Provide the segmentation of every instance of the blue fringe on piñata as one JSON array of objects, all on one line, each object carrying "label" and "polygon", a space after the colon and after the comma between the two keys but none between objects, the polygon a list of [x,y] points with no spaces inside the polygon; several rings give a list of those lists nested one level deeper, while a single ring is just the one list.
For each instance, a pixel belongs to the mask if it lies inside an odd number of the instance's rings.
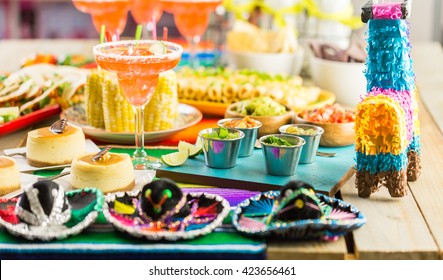
[{"label": "blue fringe on pi\u00f1ata", "polygon": [[399,91],[414,91],[415,77],[412,65],[412,60],[410,56],[410,43],[408,37],[408,23],[404,20],[369,20],[368,46],[367,49],[368,55],[365,74],[367,81],[367,93],[374,87],[386,89],[393,89]]},{"label": "blue fringe on pi\u00f1ata", "polygon": [[419,136],[414,136],[413,139],[410,144],[408,148],[408,150],[413,150],[419,154],[421,153],[421,151],[420,146],[421,148],[420,140],[420,136],[418,135]]},{"label": "blue fringe on pi\u00f1ata", "polygon": [[390,153],[381,154],[373,155],[367,155],[360,152],[356,152],[357,171],[369,171],[371,175],[379,172],[396,171],[404,170],[407,168],[408,160],[407,155],[405,151],[398,155],[394,155]]}]

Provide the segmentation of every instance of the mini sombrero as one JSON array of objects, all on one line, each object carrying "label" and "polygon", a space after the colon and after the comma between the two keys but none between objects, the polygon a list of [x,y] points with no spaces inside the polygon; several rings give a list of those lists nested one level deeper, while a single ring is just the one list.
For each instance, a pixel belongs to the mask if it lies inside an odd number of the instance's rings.
[{"label": "mini sombrero", "polygon": [[105,202],[103,213],[106,219],[118,230],[129,234],[135,237],[142,237],[152,240],[158,240],[162,239],[172,241],[183,239],[190,239],[210,233],[221,224],[230,211],[229,203],[222,197],[217,195],[205,193],[191,193],[183,194],[181,190],[173,181],[165,179],[161,179],[147,184],[143,187],[142,191],[134,192],[121,192],[108,194],[105,198]]},{"label": "mini sombrero", "polygon": [[49,241],[55,239],[63,239],[78,234],[95,221],[95,220],[102,208],[104,199],[102,194],[98,189],[88,188],[79,190],[71,191],[65,193],[63,188],[54,182],[45,180],[26,186],[20,198],[0,199],[0,226],[2,226],[11,234],[31,240],[36,240]]},{"label": "mini sombrero", "polygon": [[316,193],[310,185],[300,181],[291,181],[283,187],[281,191],[271,191],[259,194],[246,200],[239,204],[233,216],[233,225],[240,232],[246,235],[268,237],[276,237],[286,239],[312,239],[335,240],[341,235],[345,234],[364,225],[365,221],[364,215],[353,206],[340,200],[322,194]]}]

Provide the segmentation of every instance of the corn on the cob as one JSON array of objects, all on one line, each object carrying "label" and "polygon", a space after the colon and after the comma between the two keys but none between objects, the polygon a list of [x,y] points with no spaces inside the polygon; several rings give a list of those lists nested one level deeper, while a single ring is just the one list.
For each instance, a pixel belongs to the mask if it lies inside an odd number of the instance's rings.
[{"label": "corn on the cob", "polygon": [[105,73],[103,81],[103,109],[105,129],[112,132],[135,132],[134,113],[131,104],[124,98],[121,92],[118,82],[117,76],[112,73]]},{"label": "corn on the cob", "polygon": [[177,78],[176,74],[173,70],[169,70],[160,74],[155,93],[145,109],[144,116],[145,123],[144,124],[145,131],[154,131],[170,129],[174,127],[178,114],[178,107],[179,105],[177,89]]},{"label": "corn on the cob", "polygon": [[[123,97],[115,74],[102,70],[100,71],[94,71],[88,76],[86,88],[87,119],[89,124],[95,127],[105,128],[106,131],[117,132],[135,132],[135,119],[132,107],[128,101]],[[156,131],[170,129],[174,127],[178,114],[178,107],[177,78],[175,72],[171,70],[160,74],[156,90],[151,100],[145,109],[144,116],[145,123],[144,127],[145,131]]]},{"label": "corn on the cob", "polygon": [[102,82],[104,74],[104,71],[98,70],[94,70],[89,73],[87,77],[86,84],[85,92],[86,104],[86,116],[88,124],[94,127],[100,128],[104,128],[104,122],[102,104]]}]

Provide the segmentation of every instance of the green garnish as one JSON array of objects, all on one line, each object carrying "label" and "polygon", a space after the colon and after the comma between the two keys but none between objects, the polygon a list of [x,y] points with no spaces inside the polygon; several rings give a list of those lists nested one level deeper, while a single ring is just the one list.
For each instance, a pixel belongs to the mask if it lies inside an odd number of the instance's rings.
[{"label": "green garnish", "polygon": [[243,115],[258,116],[277,116],[286,114],[287,112],[285,107],[269,97],[257,97],[257,98],[241,101],[238,106],[234,110],[239,113]]},{"label": "green garnish", "polygon": [[154,41],[149,48],[149,51],[153,53],[154,55],[158,55],[165,54],[166,52],[166,46],[163,42],[159,41]]},{"label": "green garnish", "polygon": [[270,145],[279,146],[295,146],[287,141],[281,138],[277,137],[273,135],[270,136],[263,140],[263,142]]},{"label": "green garnish", "polygon": [[230,132],[225,128],[220,128],[218,133],[216,130],[215,130],[210,133],[206,133],[202,135],[203,137],[213,139],[235,139],[239,137],[238,133],[236,132],[232,133]]}]

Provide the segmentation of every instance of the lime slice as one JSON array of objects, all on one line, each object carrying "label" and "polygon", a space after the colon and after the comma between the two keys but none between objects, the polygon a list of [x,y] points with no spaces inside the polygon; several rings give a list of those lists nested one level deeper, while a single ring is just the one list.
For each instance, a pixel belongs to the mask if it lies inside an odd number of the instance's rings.
[{"label": "lime slice", "polygon": [[158,55],[165,54],[166,52],[166,47],[164,43],[160,41],[155,41],[157,42],[153,42],[149,48],[149,51],[153,53],[154,55]]},{"label": "lime slice", "polygon": [[202,149],[203,144],[202,139],[201,137],[197,137],[195,144],[196,147],[200,149]]},{"label": "lime slice", "polygon": [[178,150],[180,151],[187,152],[189,156],[190,157],[194,157],[198,155],[201,151],[201,147],[202,146],[198,147],[185,141],[180,141],[178,145]]},{"label": "lime slice", "polygon": [[178,166],[183,164],[188,158],[188,152],[186,151],[179,151],[177,152],[176,152],[161,156],[161,159],[166,165],[171,166]]}]

